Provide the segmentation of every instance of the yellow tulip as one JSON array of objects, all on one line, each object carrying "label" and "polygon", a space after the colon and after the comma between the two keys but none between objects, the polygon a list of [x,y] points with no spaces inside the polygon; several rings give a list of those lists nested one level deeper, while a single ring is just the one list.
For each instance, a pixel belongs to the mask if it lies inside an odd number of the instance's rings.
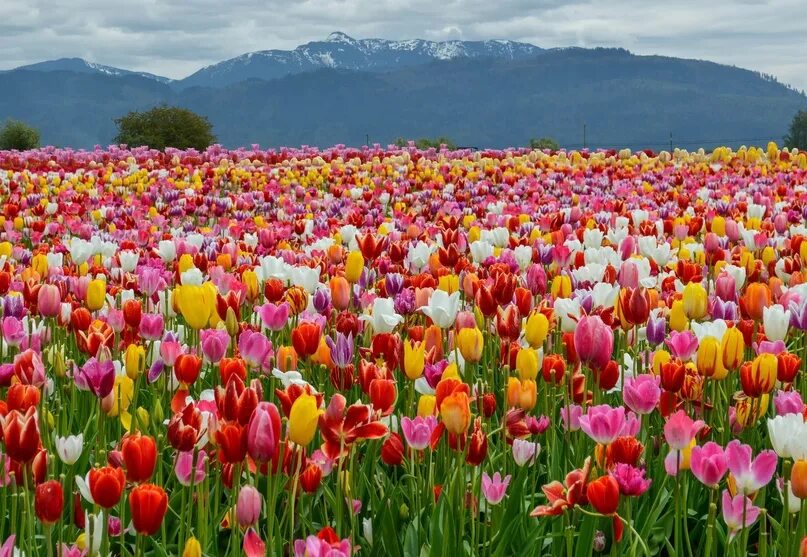
[{"label": "yellow tulip", "polygon": [[246,294],[248,300],[253,301],[257,299],[260,292],[256,273],[251,270],[247,270],[242,273],[242,280],[246,287]]},{"label": "yellow tulip", "polygon": [[737,423],[744,428],[753,425],[763,416],[767,413],[770,398],[768,393],[763,394],[759,397],[755,398],[748,397],[742,393],[738,393],[735,397],[735,412]]},{"label": "yellow tulip", "polygon": [[726,233],[726,221],[724,217],[718,215],[713,218],[711,226],[711,231],[715,234],[720,237],[724,237]]},{"label": "yellow tulip", "polygon": [[415,380],[422,376],[425,365],[425,342],[414,342],[408,339],[404,344],[404,371],[407,377],[411,380]]},{"label": "yellow tulip", "polygon": [[114,384],[111,394],[112,400],[111,406],[107,412],[107,416],[114,417],[127,411],[133,398],[134,390],[134,382],[126,375],[117,375]]},{"label": "yellow tulip", "polygon": [[549,326],[549,322],[546,316],[542,313],[536,310],[531,313],[526,322],[525,327],[525,339],[532,348],[538,348],[542,346],[548,334]]},{"label": "yellow tulip", "polygon": [[706,377],[712,377],[719,379],[725,376],[726,372],[722,359],[722,354],[719,341],[713,337],[705,337],[701,342],[697,351],[697,367],[700,374]]},{"label": "yellow tulip", "polygon": [[652,369],[653,373],[657,376],[661,374],[661,370],[663,365],[671,361],[671,357],[670,353],[665,350],[657,350],[653,356],[652,365]]},{"label": "yellow tulip", "polygon": [[434,395],[422,395],[418,400],[417,415],[423,417],[433,416],[435,412],[436,398]]},{"label": "yellow tulip", "polygon": [[670,328],[678,332],[682,332],[688,328],[689,323],[684,308],[684,303],[680,299],[673,302],[671,309],[669,321],[670,323]]},{"label": "yellow tulip", "polygon": [[11,243],[7,241],[3,241],[5,242],[0,242],[0,257],[5,257],[7,258],[11,256],[13,247]]},{"label": "yellow tulip", "polygon": [[743,363],[744,359],[745,342],[741,331],[735,327],[726,330],[721,343],[721,347],[723,366],[728,370],[736,370]]},{"label": "yellow tulip", "polygon": [[448,274],[440,277],[438,283],[438,289],[446,292],[451,294],[459,290],[459,276],[457,275]]},{"label": "yellow tulip", "polygon": [[567,298],[571,296],[571,281],[569,277],[565,275],[558,275],[553,278],[551,285],[551,294],[553,298]]},{"label": "yellow tulip", "polygon": [[182,557],[201,557],[202,555],[201,546],[199,541],[195,537],[191,537],[186,542],[183,550]]},{"label": "yellow tulip", "polygon": [[195,267],[194,261],[192,256],[188,253],[185,253],[180,256],[178,263],[178,268],[180,273],[183,273]]},{"label": "yellow tulip", "polygon": [[47,257],[41,253],[34,256],[31,261],[31,268],[37,272],[43,278],[47,276],[48,270],[48,266]]},{"label": "yellow tulip", "polygon": [[101,279],[95,279],[89,282],[87,293],[87,306],[90,311],[96,311],[101,309],[105,303],[106,295],[106,282]]},{"label": "yellow tulip", "polygon": [[364,257],[360,251],[351,251],[347,257],[345,267],[345,278],[351,283],[356,283],[360,279],[364,266]]},{"label": "yellow tulip", "polygon": [[145,352],[144,347],[133,343],[128,346],[125,353],[125,369],[127,376],[134,380],[143,373],[145,365]]},{"label": "yellow tulip", "polygon": [[538,371],[538,359],[535,351],[531,348],[521,348],[517,354],[516,361],[516,369],[519,377],[522,381],[527,380],[533,380],[536,378]]},{"label": "yellow tulip", "polygon": [[206,283],[202,286],[190,285],[181,285],[176,288],[174,294],[176,304],[181,314],[189,326],[196,330],[204,328],[208,325],[211,318],[211,314],[215,312],[216,290],[212,283]]},{"label": "yellow tulip", "polygon": [[316,432],[319,416],[321,413],[314,396],[304,393],[296,399],[291,408],[289,416],[288,429],[288,435],[290,440],[298,445],[305,446],[311,442]]},{"label": "yellow tulip", "polygon": [[683,309],[688,319],[701,319],[707,314],[707,304],[708,298],[706,290],[700,283],[691,282],[684,287],[683,294]]},{"label": "yellow tulip", "polygon": [[481,358],[484,345],[484,337],[482,333],[477,327],[466,327],[461,329],[457,336],[457,342],[459,350],[466,362],[478,362]]},{"label": "yellow tulip", "polygon": [[441,376],[441,380],[450,378],[461,379],[458,367],[456,363],[452,362],[446,368]]}]

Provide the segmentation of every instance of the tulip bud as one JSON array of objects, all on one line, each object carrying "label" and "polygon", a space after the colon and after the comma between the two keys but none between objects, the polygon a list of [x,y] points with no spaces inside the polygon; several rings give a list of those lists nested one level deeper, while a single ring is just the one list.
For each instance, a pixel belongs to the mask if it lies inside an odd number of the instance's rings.
[{"label": "tulip bud", "polygon": [[231,337],[235,337],[238,333],[240,327],[238,318],[235,313],[232,307],[228,307],[227,310],[225,320],[225,327],[228,333]]},{"label": "tulip bud", "polygon": [[194,537],[190,537],[186,542],[183,550],[182,557],[202,557],[202,554],[200,542]]}]

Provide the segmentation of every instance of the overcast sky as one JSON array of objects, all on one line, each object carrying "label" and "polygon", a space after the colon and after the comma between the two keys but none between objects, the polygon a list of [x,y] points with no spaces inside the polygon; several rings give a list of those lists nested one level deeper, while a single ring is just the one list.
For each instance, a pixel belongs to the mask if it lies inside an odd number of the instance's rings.
[{"label": "overcast sky", "polygon": [[80,57],[100,63],[177,78],[185,77],[203,66],[251,51],[272,48],[291,49],[302,43],[323,38],[336,29],[357,38],[507,39],[529,42],[542,47],[571,46],[620,46],[641,54],[659,54],[716,61],[773,74],[781,81],[807,90],[807,0],[687,0],[681,1],[587,0],[564,2],[545,0],[321,0],[293,1],[269,0],[0,0],[0,68],[6,69],[33,62],[62,57]]}]

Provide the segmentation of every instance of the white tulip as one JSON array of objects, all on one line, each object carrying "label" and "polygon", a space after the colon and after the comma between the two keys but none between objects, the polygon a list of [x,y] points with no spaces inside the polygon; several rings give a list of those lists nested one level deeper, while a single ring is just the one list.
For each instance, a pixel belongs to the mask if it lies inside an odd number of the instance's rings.
[{"label": "white tulip", "polygon": [[766,339],[773,341],[777,341],[784,340],[787,335],[790,321],[790,311],[784,309],[779,303],[768,307],[763,308],[763,322]]},{"label": "white tulip", "polygon": [[430,318],[440,329],[449,329],[454,323],[459,309],[460,295],[459,291],[449,294],[442,290],[437,290],[432,293],[428,305],[421,308],[421,311]]},{"label": "white tulip", "polygon": [[176,259],[176,247],[175,243],[171,240],[161,240],[156,249],[156,253],[164,262],[169,263]]},{"label": "white tulip", "polygon": [[56,437],[55,442],[57,453],[62,462],[68,465],[72,465],[75,464],[82,454],[84,441],[83,434],[78,434],[65,437]]},{"label": "white tulip", "polygon": [[388,333],[393,331],[397,325],[401,323],[405,318],[395,312],[393,299],[387,298],[376,298],[373,302],[370,315],[365,314],[360,317],[360,319],[369,323],[372,327],[375,333]]}]

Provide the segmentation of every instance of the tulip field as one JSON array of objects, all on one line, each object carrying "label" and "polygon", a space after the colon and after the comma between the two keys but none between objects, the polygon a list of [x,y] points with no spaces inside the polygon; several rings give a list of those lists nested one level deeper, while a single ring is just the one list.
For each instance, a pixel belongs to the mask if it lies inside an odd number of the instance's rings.
[{"label": "tulip field", "polygon": [[391,148],[150,150],[115,147],[85,151],[51,148],[0,155],[0,556],[236,556],[348,557],[665,555],[676,556],[807,556],[807,267],[807,153],[767,146],[707,152],[471,150]]}]

